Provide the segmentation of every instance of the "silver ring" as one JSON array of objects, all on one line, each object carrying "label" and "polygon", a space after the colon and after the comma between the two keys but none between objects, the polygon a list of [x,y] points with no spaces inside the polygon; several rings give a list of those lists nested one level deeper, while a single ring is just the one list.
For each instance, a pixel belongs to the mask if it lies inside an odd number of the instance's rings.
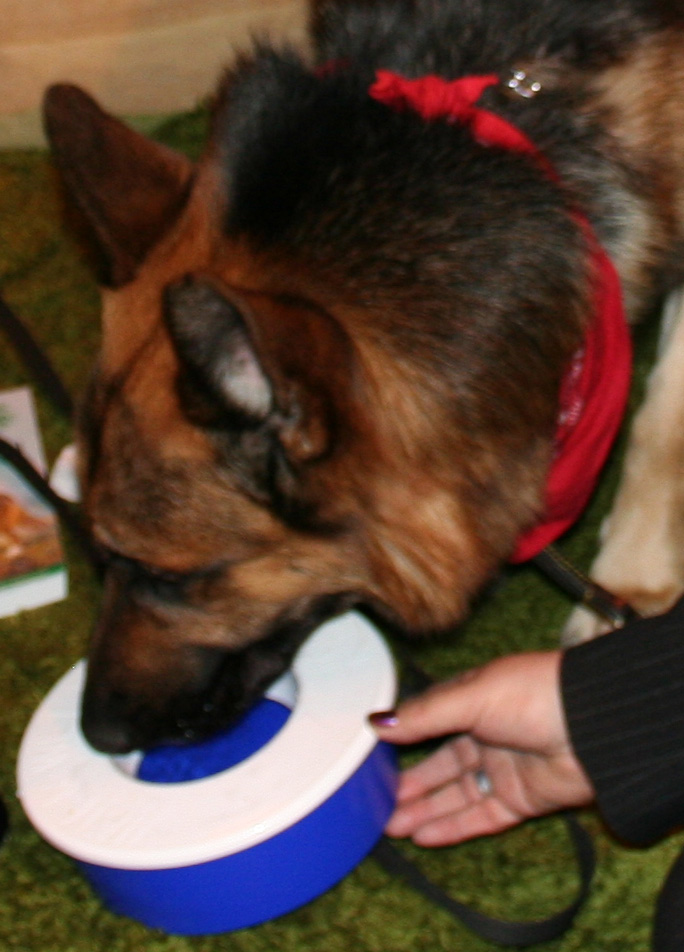
[{"label": "silver ring", "polygon": [[492,794],[493,790],[492,780],[484,770],[481,769],[476,771],[474,776],[476,785],[479,792],[484,798]]}]

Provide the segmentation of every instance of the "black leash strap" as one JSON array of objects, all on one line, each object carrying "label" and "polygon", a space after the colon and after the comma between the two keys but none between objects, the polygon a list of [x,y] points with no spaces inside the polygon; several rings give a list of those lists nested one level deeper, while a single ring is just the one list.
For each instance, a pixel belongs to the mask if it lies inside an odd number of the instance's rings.
[{"label": "black leash strap", "polygon": [[589,893],[596,865],[595,853],[591,837],[571,813],[565,817],[578,862],[581,880],[579,891],[574,901],[559,912],[544,919],[525,921],[511,921],[489,916],[456,900],[431,880],[387,838],[383,837],[372,854],[376,860],[386,871],[402,880],[433,903],[448,912],[481,938],[506,947],[524,947],[551,941],[568,930],[585,901]]},{"label": "black leash strap", "polygon": [[92,562],[96,563],[97,559],[90,535],[83,524],[77,508],[55,493],[45,476],[36,469],[33,465],[14,444],[0,438],[0,454],[55,511],[62,523],[69,531],[73,538],[79,543],[85,554]]},{"label": "black leash strap", "polygon": [[[57,410],[70,419],[74,410],[72,400],[63,382],[46,355],[28,329],[0,295],[0,325],[26,367],[35,377],[43,392]],[[16,445],[0,438],[0,454],[55,511],[60,519],[91,561],[97,561],[91,539],[83,523],[77,508],[54,492],[48,481],[23,454]]]},{"label": "black leash strap", "polygon": [[0,325],[10,342],[30,373],[35,377],[43,392],[51,401],[59,412],[70,418],[73,411],[72,400],[62,381],[44,352],[27,328],[0,295]]},{"label": "black leash strap", "polygon": [[536,567],[570,596],[608,621],[612,629],[619,629],[629,622],[639,617],[636,611],[627,603],[586,576],[573,565],[553,546],[549,546],[532,560]]},{"label": "black leash strap", "polygon": [[[374,850],[373,854],[378,863],[390,873],[400,878],[436,905],[444,909],[482,938],[505,947],[525,947],[547,942],[559,937],[570,927],[589,894],[596,866],[596,855],[591,837],[572,814],[565,814],[565,820],[574,848],[580,875],[580,887],[575,900],[559,912],[547,918],[523,922],[504,920],[486,915],[457,900],[432,881],[388,839],[383,837]],[[620,628],[639,616],[630,605],[590,579],[578,570],[553,546],[549,546],[532,561],[538,569],[569,595],[608,621],[612,628]],[[409,693],[426,689],[433,680],[409,658],[403,657],[410,683]]]},{"label": "black leash strap", "polygon": [[[43,393],[60,413],[70,419],[73,413],[73,402],[62,380],[45,353],[26,326],[0,295],[0,326],[27,369],[35,378]],[[84,527],[77,509],[54,492],[44,475],[40,473],[15,445],[0,437],[0,454],[53,508],[66,527],[82,547],[89,558],[95,560],[91,539]]]},{"label": "black leash strap", "polygon": [[[371,854],[382,868],[392,875],[400,879],[435,905],[444,910],[481,938],[504,947],[526,947],[550,941],[559,937],[569,929],[589,894],[596,866],[596,856],[592,838],[573,813],[567,812],[563,816],[575,854],[580,882],[576,897],[569,905],[546,918],[524,921],[505,920],[485,914],[453,897],[424,874],[417,863],[406,856],[401,847],[386,837],[382,837]],[[404,698],[424,691],[434,683],[434,679],[402,647],[397,646],[402,672],[399,695]],[[429,750],[438,748],[443,739],[420,745]]]}]

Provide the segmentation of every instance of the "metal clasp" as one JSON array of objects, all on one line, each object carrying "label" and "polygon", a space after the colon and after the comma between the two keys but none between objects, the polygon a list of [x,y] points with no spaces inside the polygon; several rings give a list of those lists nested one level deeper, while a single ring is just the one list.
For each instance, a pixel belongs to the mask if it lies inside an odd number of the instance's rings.
[{"label": "metal clasp", "polygon": [[519,69],[512,70],[511,78],[506,83],[507,88],[516,94],[526,99],[534,98],[542,88],[541,83],[532,79],[525,70]]}]

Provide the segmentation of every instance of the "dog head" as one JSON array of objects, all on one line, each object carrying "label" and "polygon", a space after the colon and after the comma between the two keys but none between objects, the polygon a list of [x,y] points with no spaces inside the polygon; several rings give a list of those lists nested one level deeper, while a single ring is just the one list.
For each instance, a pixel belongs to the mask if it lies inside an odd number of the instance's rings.
[{"label": "dog head", "polygon": [[[53,87],[46,100],[47,129],[69,198],[96,253],[103,292],[103,344],[80,417],[83,505],[106,568],[104,602],[91,647],[83,710],[83,731],[94,746],[109,752],[201,735],[229,722],[287,667],[300,642],[321,619],[360,604],[406,629],[427,631],[452,626],[540,510],[550,454],[560,376],[580,334],[585,279],[579,238],[556,191],[527,161],[488,153],[461,130],[390,113],[343,80],[316,77],[289,59],[266,54],[241,64],[225,80],[215,107],[211,141],[197,165],[129,130],[74,87]],[[552,235],[542,246],[537,239],[542,226]]]}]

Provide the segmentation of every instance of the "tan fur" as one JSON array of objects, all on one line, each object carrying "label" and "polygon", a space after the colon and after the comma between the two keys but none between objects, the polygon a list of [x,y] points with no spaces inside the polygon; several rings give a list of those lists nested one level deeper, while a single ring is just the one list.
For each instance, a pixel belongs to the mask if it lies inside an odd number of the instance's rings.
[{"label": "tan fur", "polygon": [[[134,436],[122,421],[122,406],[117,400],[104,419],[104,457],[117,461],[130,445],[149,447],[137,465],[153,472],[167,460],[188,467],[183,512],[165,511],[163,532],[150,532],[149,520],[141,530],[136,513],[148,509],[145,499],[132,497],[129,505],[113,507],[109,500],[130,494],[132,488],[111,483],[117,476],[103,470],[89,486],[86,504],[97,537],[114,550],[162,569],[184,572],[226,553],[232,562],[241,558],[241,538],[262,537],[266,557],[248,560],[235,571],[229,600],[272,602],[284,602],[338,579],[339,589],[360,587],[400,606],[402,617],[410,624],[439,628],[467,611],[468,599],[493,570],[492,556],[481,554],[479,537],[489,519],[495,534],[505,513],[483,514],[479,532],[467,520],[461,499],[468,469],[477,468],[480,478],[486,480],[486,450],[456,439],[446,453],[439,443],[444,414],[427,372],[415,380],[416,367],[388,356],[374,339],[365,339],[352,309],[337,306],[334,311],[354,335],[359,375],[356,386],[377,412],[366,421],[355,410],[353,462],[331,463],[322,477],[331,518],[347,523],[353,538],[346,553],[343,539],[311,549],[311,541],[286,532],[263,511],[235,497],[235,524],[246,528],[223,541],[206,525],[206,500],[216,495],[215,525],[232,520],[225,507],[225,485],[216,484],[209,441],[182,415],[173,386],[179,363],[161,321],[159,290],[190,271],[210,271],[259,309],[261,326],[266,326],[275,294],[303,292],[301,276],[286,263],[260,260],[257,254],[219,238],[213,199],[212,164],[201,168],[191,201],[177,225],[155,249],[138,277],[114,292],[104,291],[102,358],[99,366],[100,386],[124,372],[123,401],[136,420]],[[529,497],[517,500],[531,521],[540,504],[541,484],[529,479]],[[246,642],[250,637],[239,617],[230,627]],[[316,290],[306,285],[307,297],[316,299]],[[214,643],[214,636],[205,631],[203,643]],[[493,473],[500,463],[493,454],[490,462]],[[460,580],[457,588],[451,583],[455,570]],[[197,474],[206,466],[206,481]]]},{"label": "tan fur", "polygon": [[624,244],[609,247],[620,272],[628,314],[633,315],[651,289],[648,275],[662,250],[670,247],[673,241],[682,238],[684,226],[684,179],[680,159],[684,149],[684,97],[675,93],[684,87],[684,65],[682,61],[680,33],[672,32],[643,42],[625,62],[601,73],[596,82],[596,97],[593,107],[603,120],[614,141],[614,155],[625,157],[635,165],[651,190],[658,212],[657,217],[645,207],[636,203],[630,210],[630,227]]},{"label": "tan fur", "polygon": [[[658,362],[648,381],[644,403],[635,419],[627,450],[622,479],[610,513],[603,527],[600,551],[590,570],[593,578],[643,614],[657,614],[671,607],[684,590],[684,486],[684,322],[681,318],[684,307],[681,290],[671,296],[666,306]],[[635,320],[653,295],[646,276],[655,258],[684,235],[684,95],[672,95],[684,87],[684,64],[681,53],[681,37],[676,33],[644,43],[632,59],[602,74],[598,83],[596,108],[607,113],[607,122],[618,148],[635,157],[656,197],[659,216],[649,215],[645,208],[631,208],[631,224],[625,244],[611,249],[620,270],[628,311]],[[583,641],[607,630],[604,622],[580,607],[569,618],[562,635],[565,645]]]},{"label": "tan fur", "polygon": [[[684,293],[680,290],[669,300],[664,322],[660,358],[648,381],[646,398],[636,417],[630,436],[621,482],[611,511],[603,528],[601,550],[592,567],[591,576],[609,590],[616,592],[642,614],[657,614],[671,607],[684,590],[684,442]],[[564,632],[564,643],[570,644],[585,640],[606,630],[605,624],[583,609],[576,609],[569,619]]]}]

